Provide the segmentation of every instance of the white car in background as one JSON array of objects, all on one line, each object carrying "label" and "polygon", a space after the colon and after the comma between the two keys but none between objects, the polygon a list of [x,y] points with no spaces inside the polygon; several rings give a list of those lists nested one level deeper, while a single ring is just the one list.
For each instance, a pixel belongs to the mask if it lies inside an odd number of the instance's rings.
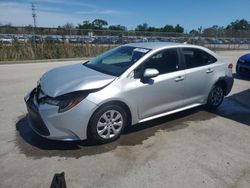
[{"label": "white car in background", "polygon": [[12,43],[14,40],[14,38],[8,35],[0,35],[0,43]]}]

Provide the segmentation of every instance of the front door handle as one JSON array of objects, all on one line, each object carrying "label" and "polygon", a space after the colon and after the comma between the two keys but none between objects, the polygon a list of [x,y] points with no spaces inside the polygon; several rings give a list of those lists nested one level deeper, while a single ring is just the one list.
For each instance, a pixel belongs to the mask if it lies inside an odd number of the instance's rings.
[{"label": "front door handle", "polygon": [[207,69],[206,73],[212,73],[214,70],[210,68],[208,69]]},{"label": "front door handle", "polygon": [[184,80],[186,78],[183,76],[177,76],[179,77],[175,78],[175,81],[178,82]]}]

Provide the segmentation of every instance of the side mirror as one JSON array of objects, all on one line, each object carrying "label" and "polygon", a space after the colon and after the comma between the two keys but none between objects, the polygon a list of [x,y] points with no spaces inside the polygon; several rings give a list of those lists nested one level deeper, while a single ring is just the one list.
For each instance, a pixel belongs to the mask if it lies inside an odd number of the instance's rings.
[{"label": "side mirror", "polygon": [[143,74],[143,77],[146,78],[150,78],[157,77],[159,75],[159,71],[156,69],[152,68],[149,68],[145,69],[145,70]]}]

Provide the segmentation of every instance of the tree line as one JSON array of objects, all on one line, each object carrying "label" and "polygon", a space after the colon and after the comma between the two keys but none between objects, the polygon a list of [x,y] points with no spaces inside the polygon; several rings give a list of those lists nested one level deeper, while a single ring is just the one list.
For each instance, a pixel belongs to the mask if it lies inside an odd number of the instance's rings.
[{"label": "tree line", "polygon": [[[238,20],[238,19],[225,26],[222,26],[214,25],[210,27],[203,29],[201,27],[197,29],[193,29],[188,33],[191,34],[196,34],[194,35],[203,34],[212,34],[225,31],[249,31],[250,29],[250,22],[249,22],[245,19]],[[128,31],[127,27],[122,25],[109,25],[107,21],[105,20],[100,19],[96,19],[92,21],[92,22],[88,20],[82,22],[82,24],[77,24],[79,25],[75,26],[71,23],[66,23],[62,28],[72,29],[74,28],[78,29],[99,30],[105,30],[124,31]],[[145,23],[137,25],[134,29],[136,31],[157,32],[169,32],[180,33],[184,33],[184,27],[183,27],[179,24],[175,25],[175,26],[168,24],[162,27],[156,27],[150,26],[146,23]]]},{"label": "tree line", "polygon": [[210,27],[203,29],[203,30],[200,28],[197,30],[194,29],[189,32],[189,34],[194,35],[202,34],[206,36],[222,36],[226,34],[228,35],[232,34],[231,35],[239,34],[240,31],[242,34],[249,33],[250,31],[250,22],[244,19],[240,19],[242,20],[236,20],[227,25],[226,27],[222,26],[214,25]]},{"label": "tree line", "polygon": [[[109,25],[107,21],[102,19],[96,19],[92,21],[86,20],[76,26],[75,25],[71,23],[67,23],[62,26],[58,26],[57,29],[72,30],[76,29],[85,30],[92,30],[115,31],[119,32],[126,31],[150,32],[177,33],[184,33],[184,27],[183,27],[179,24],[175,25],[175,26],[168,24],[164,26],[160,27],[155,27],[151,26],[146,23],[141,24],[137,25],[134,29],[129,29],[125,26],[119,24],[117,25]],[[226,26],[222,26],[214,25],[210,27],[204,29],[200,27],[196,29],[192,29],[189,33],[191,35],[196,36],[200,35],[207,36],[222,36],[226,34],[228,36],[232,36],[236,34],[238,36],[240,35],[236,33],[248,33],[249,35],[250,29],[250,21],[249,23],[246,19],[242,19],[240,20],[236,20],[232,22]],[[0,23],[1,34],[5,31],[14,31],[15,27],[10,24],[2,25]],[[40,27],[42,28],[36,28],[41,31],[46,30],[47,30],[48,33],[53,31],[53,30],[57,28],[44,28]],[[24,29],[22,30],[32,31],[32,25],[21,27]]]},{"label": "tree line", "polygon": [[[109,25],[107,21],[105,20],[100,19],[96,19],[92,21],[92,22],[88,20],[83,21],[82,24],[78,24],[76,27],[71,23],[67,23],[63,26],[61,27],[68,29],[72,29],[74,28],[79,29],[98,30],[103,30],[122,31],[128,31],[127,27],[119,24],[117,25]],[[163,27],[161,27],[159,28],[150,26],[146,23],[144,23],[139,25],[133,30],[138,31],[157,32],[169,32],[184,33],[184,28],[179,24],[175,25],[177,26],[169,25],[168,24]]]}]

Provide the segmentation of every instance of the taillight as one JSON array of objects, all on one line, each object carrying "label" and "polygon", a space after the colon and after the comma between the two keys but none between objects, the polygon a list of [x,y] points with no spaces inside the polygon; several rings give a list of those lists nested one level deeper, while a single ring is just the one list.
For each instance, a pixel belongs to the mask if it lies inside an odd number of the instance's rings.
[{"label": "taillight", "polygon": [[231,62],[228,66],[229,69],[233,69],[233,64]]}]

